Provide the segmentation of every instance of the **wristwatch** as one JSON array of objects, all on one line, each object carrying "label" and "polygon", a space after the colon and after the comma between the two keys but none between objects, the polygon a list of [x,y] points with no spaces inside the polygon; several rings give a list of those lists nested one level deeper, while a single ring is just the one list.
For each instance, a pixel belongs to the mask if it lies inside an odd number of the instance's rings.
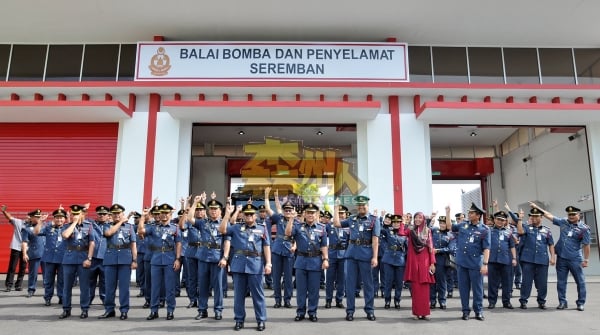
[{"label": "wristwatch", "polygon": [[88,262],[89,261],[92,261],[92,257],[87,257]]}]

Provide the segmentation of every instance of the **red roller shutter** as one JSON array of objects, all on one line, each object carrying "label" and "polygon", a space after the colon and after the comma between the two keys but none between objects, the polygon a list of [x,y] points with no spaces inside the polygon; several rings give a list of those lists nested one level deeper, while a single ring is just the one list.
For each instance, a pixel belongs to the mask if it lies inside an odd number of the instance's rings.
[{"label": "red roller shutter", "polygon": [[[74,203],[82,204],[90,201],[92,208],[100,204],[111,205],[113,194],[118,128],[118,123],[46,123],[42,124],[26,123],[0,123],[0,204],[7,204],[9,212],[19,218],[32,209],[40,208],[45,212],[51,212],[60,204],[66,207]],[[0,221],[0,271],[5,272],[7,268],[9,246],[12,235],[12,226],[1,216]]]}]

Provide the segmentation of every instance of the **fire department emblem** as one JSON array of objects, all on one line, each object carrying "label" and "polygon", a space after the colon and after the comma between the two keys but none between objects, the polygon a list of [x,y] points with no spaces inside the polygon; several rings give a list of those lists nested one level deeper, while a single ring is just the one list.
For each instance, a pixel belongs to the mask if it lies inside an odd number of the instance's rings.
[{"label": "fire department emblem", "polygon": [[167,75],[171,67],[170,60],[169,56],[165,53],[165,49],[163,47],[159,47],[156,54],[152,56],[149,67],[152,75],[157,76],[163,76]]}]

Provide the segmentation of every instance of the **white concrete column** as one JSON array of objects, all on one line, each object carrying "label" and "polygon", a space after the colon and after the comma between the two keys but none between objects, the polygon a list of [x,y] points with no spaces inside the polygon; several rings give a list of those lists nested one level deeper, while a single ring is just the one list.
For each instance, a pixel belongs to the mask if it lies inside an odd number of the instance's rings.
[{"label": "white concrete column", "polygon": [[592,188],[594,205],[596,222],[600,222],[600,214],[598,210],[600,207],[600,195],[598,192],[600,188],[600,122],[586,125],[586,131],[590,168],[590,172],[592,184]]},{"label": "white concrete column", "polygon": [[[181,195],[178,190],[180,173],[179,169],[182,163],[180,155],[181,121],[172,117],[168,112],[159,112],[157,118],[157,124],[156,145],[154,165],[153,188],[153,199],[158,197],[160,203],[168,203],[174,207],[179,208],[179,199],[183,196],[187,196],[188,191]],[[189,174],[189,158],[186,160],[188,163],[187,169]],[[191,151],[187,153],[191,156]]]}]

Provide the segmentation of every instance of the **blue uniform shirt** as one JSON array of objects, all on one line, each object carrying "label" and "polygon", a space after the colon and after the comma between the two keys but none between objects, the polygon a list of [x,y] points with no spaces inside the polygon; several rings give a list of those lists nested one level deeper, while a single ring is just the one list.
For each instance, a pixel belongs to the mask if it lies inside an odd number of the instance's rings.
[{"label": "blue uniform shirt", "polygon": [[[138,255],[145,254],[147,251],[146,239],[141,239],[137,241],[136,242],[136,246]],[[137,236],[138,226],[139,225],[134,225],[134,231]]]},{"label": "blue uniform shirt", "polygon": [[38,236],[42,236],[46,239],[45,243],[44,252],[42,258],[42,262],[53,263],[62,263],[65,251],[65,246],[61,233],[62,229],[54,226],[52,222],[48,222],[40,231]]},{"label": "blue uniform shirt", "polygon": [[544,265],[549,265],[549,254],[548,247],[554,245],[553,237],[549,227],[541,225],[535,228],[533,225],[523,224],[524,233],[521,237],[521,245],[520,260],[526,262]]},{"label": "blue uniform shirt", "polygon": [[491,241],[490,237],[489,228],[480,222],[475,225],[466,220],[466,221],[452,225],[452,232],[455,232],[457,237],[457,244],[456,261],[459,266],[471,269],[477,269],[481,267],[483,262],[483,250],[490,249],[490,245]]},{"label": "blue uniform shirt", "polygon": [[264,273],[263,255],[263,246],[270,246],[270,235],[265,226],[256,224],[251,227],[242,222],[242,224],[228,225],[226,235],[231,237],[231,247],[233,250],[233,255],[230,261],[230,272],[250,274],[260,274]]},{"label": "blue uniform shirt", "polygon": [[226,238],[219,232],[219,227],[222,219],[212,220],[207,218],[206,220],[196,220],[195,227],[200,231],[200,239],[202,243],[199,250],[200,255],[198,259],[203,262],[218,263],[223,256],[223,252],[222,248],[223,242]]},{"label": "blue uniform shirt", "polygon": [[590,245],[590,231],[589,227],[580,221],[574,224],[570,223],[566,218],[560,218],[554,217],[553,224],[560,227],[560,237],[555,247],[556,253],[559,257],[570,260],[574,260],[582,262],[583,258],[581,245]]},{"label": "blue uniform shirt", "polygon": [[[192,223],[186,222],[184,225],[184,231],[182,231],[182,235],[187,235],[187,247],[184,252],[184,256],[195,259],[199,259],[200,255],[200,245],[201,241],[200,232]],[[195,219],[195,221],[200,221],[199,219]]]},{"label": "blue uniform shirt", "polygon": [[93,258],[103,259],[106,252],[107,247],[107,243],[106,239],[103,234],[104,230],[104,225],[108,224],[104,222],[95,221],[97,222],[91,221],[87,221],[92,225],[95,232],[95,245],[94,249]]},{"label": "blue uniform shirt", "polygon": [[507,265],[512,264],[512,256],[511,249],[515,247],[514,241],[512,237],[512,230],[506,227],[498,228],[494,226],[491,230],[489,262],[498,263]]},{"label": "blue uniform shirt", "polygon": [[[30,260],[41,259],[43,255],[44,251],[45,239],[37,236],[34,233],[35,226],[27,224],[23,227],[21,232],[22,234],[22,241],[28,243],[28,256]],[[41,222],[37,224],[44,225]]]},{"label": "blue uniform shirt", "polygon": [[315,223],[312,226],[305,223],[293,225],[291,235],[296,242],[296,259],[293,267],[297,269],[302,269],[310,271],[320,271],[322,263],[321,248],[327,246],[327,235],[326,228],[323,224]]},{"label": "blue uniform shirt", "polygon": [[330,259],[344,259],[348,245],[349,228],[337,228],[331,223],[326,224],[326,230],[328,237],[328,253]]},{"label": "blue uniform shirt", "polygon": [[397,231],[393,229],[386,228],[381,230],[381,241],[380,243],[384,244],[386,249],[381,260],[382,263],[387,264],[394,266],[405,266],[406,261],[407,243],[407,237],[398,235]]},{"label": "blue uniform shirt", "polygon": [[[64,241],[66,249],[63,258],[62,264],[82,264],[87,259],[90,242],[97,240],[96,234],[92,226],[89,222],[83,222],[82,224],[78,224],[73,231],[73,233]],[[72,223],[63,225],[61,233],[69,227]]]},{"label": "blue uniform shirt", "polygon": [[[132,264],[133,258],[130,244],[136,242],[136,237],[133,225],[127,222],[122,224],[117,232],[111,236],[105,238],[107,241],[107,248],[104,256],[103,265],[107,265]],[[103,234],[109,230],[112,226],[106,223],[103,228]]]},{"label": "blue uniform shirt", "polygon": [[[292,238],[285,236],[285,227],[287,222],[282,214],[275,213],[271,217],[271,224],[276,226],[276,236],[272,243],[271,252],[278,255],[289,257],[294,256],[291,250],[292,244]],[[294,219],[295,224],[301,223],[295,219]]]},{"label": "blue uniform shirt", "polygon": [[176,256],[176,244],[181,242],[181,234],[177,226],[171,223],[164,225],[163,224],[157,225],[150,225],[145,227],[145,235],[151,237],[148,243],[152,252],[151,265],[171,265],[175,262]]},{"label": "blue uniform shirt", "polygon": [[369,214],[366,216],[353,216],[341,222],[341,227],[348,227],[350,232],[349,235],[349,244],[346,256],[348,258],[363,261],[370,261],[373,256],[372,244],[372,236],[380,237],[381,227],[378,218]]}]

